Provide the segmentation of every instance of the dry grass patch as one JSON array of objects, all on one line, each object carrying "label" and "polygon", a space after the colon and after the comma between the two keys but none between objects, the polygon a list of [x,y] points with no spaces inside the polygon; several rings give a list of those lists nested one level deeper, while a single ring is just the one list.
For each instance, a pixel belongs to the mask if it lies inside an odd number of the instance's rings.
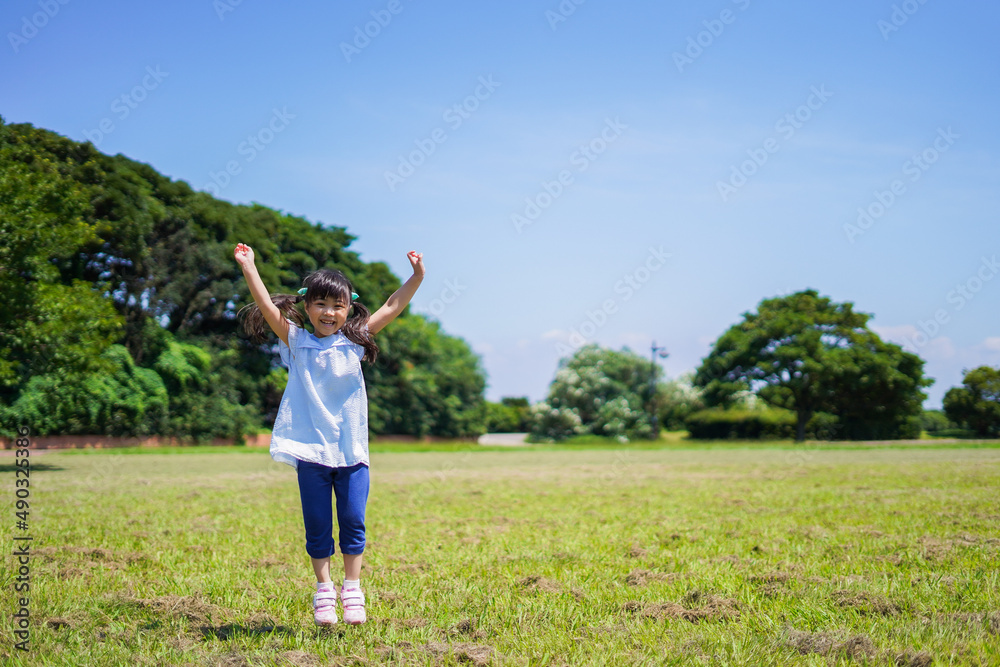
[{"label": "dry grass patch", "polygon": [[319,667],[323,664],[318,656],[310,654],[304,651],[284,651],[280,657],[284,662],[295,667]]},{"label": "dry grass patch", "polygon": [[856,660],[864,660],[874,658],[878,652],[873,642],[867,635],[859,634],[844,638],[828,632],[819,632],[813,633],[789,629],[783,641],[784,645],[795,650],[804,655],[811,654],[817,654],[830,657],[845,657]]},{"label": "dry grass patch", "polygon": [[481,640],[486,638],[487,634],[477,628],[477,621],[471,618],[467,618],[452,626],[445,633],[446,637],[466,636],[475,640]]},{"label": "dry grass patch", "polygon": [[242,654],[235,651],[231,651],[224,654],[216,656],[205,656],[207,661],[203,664],[213,667],[251,667],[251,662]]},{"label": "dry grass patch", "polygon": [[931,654],[925,651],[917,651],[913,649],[907,649],[906,651],[896,656],[893,660],[894,667],[932,667],[934,660]]},{"label": "dry grass patch", "polygon": [[650,570],[642,569],[635,569],[624,578],[627,585],[635,587],[645,586],[652,582],[669,580],[674,578],[678,575],[671,573],[654,572]]},{"label": "dry grass patch", "polygon": [[446,663],[449,656],[462,663],[469,663],[477,667],[485,667],[498,661],[501,657],[491,645],[465,642],[446,643],[440,642],[429,642],[425,644],[417,645],[403,641],[391,646],[378,647],[375,651],[377,656],[382,660],[410,664],[415,663],[426,664],[428,656],[434,665],[441,665]]},{"label": "dry grass patch", "polygon": [[149,599],[135,598],[131,600],[142,608],[158,615],[170,617],[183,618],[193,622],[203,623],[214,618],[219,618],[226,615],[226,611],[219,607],[202,599],[199,594],[188,596],[167,595]]},{"label": "dry grass patch", "polygon": [[649,551],[637,544],[633,544],[628,551],[627,555],[632,558],[644,558],[649,555]]},{"label": "dry grass patch", "polygon": [[540,592],[559,593],[563,591],[563,586],[558,582],[536,575],[532,575],[521,579],[516,582],[518,586],[522,587],[529,591],[535,592],[542,591]]},{"label": "dry grass patch", "polygon": [[939,621],[946,621],[959,622],[970,625],[982,627],[988,633],[994,635],[1000,635],[1000,611],[992,611],[994,612],[952,613],[948,614],[940,613],[934,615],[934,620]]},{"label": "dry grass patch", "polygon": [[[31,551],[32,556],[41,557],[44,562],[53,562],[65,559],[71,560],[78,565],[82,564],[88,567],[100,564],[111,568],[150,563],[151,558],[146,554],[138,552],[117,552],[106,548],[63,546],[61,547],[41,547]],[[83,558],[90,562],[82,563]]]},{"label": "dry grass patch", "polygon": [[72,622],[68,619],[61,617],[53,617],[46,620],[45,623],[46,627],[58,630],[62,628],[68,628],[72,627]]},{"label": "dry grass patch", "polygon": [[767,597],[772,598],[777,597],[788,592],[786,586],[787,582],[793,579],[793,575],[787,572],[781,571],[775,571],[763,574],[751,576],[748,581],[757,586],[760,593]]},{"label": "dry grass patch", "polygon": [[684,605],[672,602],[664,603],[654,603],[643,605],[635,600],[625,604],[623,608],[626,612],[638,613],[639,617],[661,620],[671,618],[680,618],[693,623],[715,620],[738,620],[740,616],[740,602],[734,599],[712,594],[708,594],[698,590],[688,592],[683,601]]},{"label": "dry grass patch", "polygon": [[852,592],[845,590],[837,590],[830,596],[839,606],[853,608],[866,615],[895,616],[902,611],[900,606],[879,595],[866,592]]},{"label": "dry grass patch", "polygon": [[766,584],[785,583],[792,579],[793,575],[787,572],[779,571],[775,571],[773,572],[751,576],[748,581],[757,584]]}]

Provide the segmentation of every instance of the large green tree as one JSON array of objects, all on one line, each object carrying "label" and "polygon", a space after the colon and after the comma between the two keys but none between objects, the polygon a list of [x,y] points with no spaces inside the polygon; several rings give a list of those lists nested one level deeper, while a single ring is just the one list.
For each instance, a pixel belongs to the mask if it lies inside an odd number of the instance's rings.
[{"label": "large green tree", "polygon": [[965,372],[962,387],[953,387],[946,392],[943,401],[944,412],[950,420],[974,432],[981,437],[1000,437],[1000,368],[981,366]]},{"label": "large green tree", "polygon": [[422,437],[433,435],[448,437],[480,436],[486,429],[486,408],[483,396],[487,380],[479,359],[464,340],[443,334],[438,323],[417,314],[399,318],[376,336],[381,351],[374,365],[363,365],[370,401],[369,416],[372,430],[379,433],[407,434]]},{"label": "large green tree", "polygon": [[165,433],[168,411],[168,394],[161,377],[153,370],[136,366],[125,346],[112,345],[101,354],[109,370],[74,374],[70,379],[54,373],[33,376],[14,404],[8,409],[10,417],[20,425],[27,425],[34,435],[80,435],[145,436]]},{"label": "large green tree", "polygon": [[915,435],[918,430],[917,420],[925,394],[920,390],[933,382],[922,375],[923,360],[894,344],[885,342],[866,326],[871,315],[854,311],[852,302],[837,304],[813,290],[805,290],[786,296],[762,300],[755,313],[744,313],[743,321],[731,327],[718,340],[695,374],[695,384],[703,388],[707,404],[728,407],[740,390],[750,390],[771,405],[792,410],[797,414],[796,440],[804,439],[807,425],[814,414],[824,412],[837,415],[842,437],[854,439],[895,438]]},{"label": "large green tree", "polygon": [[662,371],[659,366],[628,350],[612,351],[592,344],[581,347],[570,357],[561,360],[546,400],[533,407],[532,435],[539,439],[559,440],[571,435],[588,433],[616,438],[621,441],[654,437],[650,408],[651,401],[650,386],[657,381]]},{"label": "large green tree", "polygon": [[[236,312],[253,299],[231,252],[238,241],[254,246],[262,279],[272,292],[294,293],[308,273],[321,267],[341,269],[353,282],[363,304],[375,311],[401,283],[382,262],[366,263],[349,247],[354,238],[343,228],[313,222],[259,205],[234,205],[194,190],[122,155],[107,156],[93,147],[26,124],[6,124],[0,117],[0,431],[9,436],[20,421],[39,413],[39,390],[65,392],[90,415],[119,414],[120,394],[96,375],[130,374],[118,352],[105,354],[116,343],[128,351],[136,367],[156,373],[169,393],[168,414],[162,419],[81,419],[76,408],[39,422],[39,433],[79,433],[79,428],[133,429],[139,435],[155,424],[158,433],[194,438],[231,437],[272,423],[287,376],[279,366],[274,340],[258,346],[239,334]],[[372,411],[380,428],[433,435],[470,434],[480,428],[485,376],[467,345],[418,319],[407,324],[394,324],[378,338],[389,350],[377,372],[386,389],[372,391]],[[161,405],[158,384],[145,381],[128,385],[131,391],[146,387],[148,405]],[[455,379],[419,380],[424,362],[443,373],[455,371]],[[403,344],[392,346],[396,329]],[[413,318],[405,311],[398,323]]]},{"label": "large green tree", "polygon": [[62,274],[59,266],[73,257],[96,238],[96,226],[89,218],[88,188],[65,173],[64,164],[46,152],[33,146],[0,120],[0,404],[13,401],[33,375],[55,373],[58,386],[95,370],[111,371],[112,363],[100,354],[121,335],[122,319],[113,306],[91,283]]}]

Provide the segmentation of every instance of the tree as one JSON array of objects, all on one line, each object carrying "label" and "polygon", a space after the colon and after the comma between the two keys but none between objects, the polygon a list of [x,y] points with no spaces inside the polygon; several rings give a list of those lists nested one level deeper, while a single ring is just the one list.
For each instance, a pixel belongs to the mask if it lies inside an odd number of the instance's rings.
[{"label": "tree", "polygon": [[944,412],[950,420],[973,431],[980,437],[1000,437],[1000,368],[981,366],[964,373],[963,387],[952,387],[945,395],[943,401]]},{"label": "tree", "polygon": [[671,381],[660,383],[657,388],[658,394],[657,404],[659,420],[664,429],[671,430],[683,430],[685,426],[685,419],[690,415],[706,407],[702,395],[701,389],[693,385],[694,379],[694,373],[687,373]]},{"label": "tree", "polygon": [[959,427],[953,421],[949,419],[943,410],[924,410],[921,415],[920,419],[921,427],[926,433],[931,434]]},{"label": "tree", "polygon": [[[95,225],[84,219],[88,210],[88,192],[86,187],[65,176],[59,162],[43,152],[36,150],[0,120],[0,403],[12,403],[32,377],[56,371],[64,378],[69,374],[111,369],[109,362],[100,355],[121,333],[122,321],[111,306],[89,282],[62,277],[58,264],[74,255],[96,236]],[[10,433],[11,425],[3,424],[3,429]]]},{"label": "tree", "polygon": [[662,372],[659,366],[626,349],[619,352],[600,348],[593,344],[579,348],[572,357],[561,360],[546,400],[533,407],[532,435],[536,438],[558,440],[576,434],[588,433],[611,437],[623,442],[628,440],[654,437],[650,416],[647,411],[650,377],[657,379]]},{"label": "tree", "polygon": [[443,334],[439,324],[420,315],[413,314],[398,318],[378,335],[379,355],[374,365],[363,364],[369,399],[369,421],[371,430],[377,433],[406,434],[418,436],[468,437],[480,435],[486,431],[484,391],[487,379],[479,358],[464,340]]},{"label": "tree", "polygon": [[[344,228],[307,220],[260,205],[233,205],[161,175],[152,167],[122,156],[103,155],[94,147],[27,124],[6,124],[0,116],[0,434],[11,436],[29,403],[43,415],[47,433],[81,433],[77,428],[107,429],[92,433],[146,434],[155,422],[156,433],[195,438],[231,437],[272,424],[287,378],[272,340],[260,345],[240,337],[235,313],[252,298],[231,252],[238,240],[255,246],[264,283],[275,292],[295,293],[306,274],[318,268],[339,268],[351,279],[364,304],[375,311],[401,283],[383,262],[366,263],[349,247],[354,238]],[[473,435],[483,429],[485,376],[467,344],[404,314],[379,340],[385,352],[378,367],[365,372],[379,378],[372,392],[372,429],[426,435]],[[95,374],[126,373],[121,351],[126,349],[140,377],[152,381],[147,370],[169,388],[168,413],[161,419],[79,417],[104,414],[123,402],[112,385],[94,380]],[[43,390],[74,397],[72,409],[49,411],[39,392]]]},{"label": "tree", "polygon": [[67,374],[53,373],[33,376],[11,407],[0,406],[0,415],[5,423],[30,425],[33,435],[105,434],[115,436],[143,436],[162,433],[167,417],[168,394],[163,382],[155,371],[136,366],[125,347],[111,344],[101,355],[110,371],[75,371]]},{"label": "tree", "polygon": [[706,403],[729,408],[740,390],[751,390],[769,404],[796,412],[796,440],[803,441],[809,420],[818,412],[836,414],[845,436],[852,438],[894,438],[918,435],[920,407],[925,395],[920,389],[933,383],[922,374],[923,360],[894,344],[886,343],[866,327],[871,315],[854,311],[852,303],[835,304],[811,289],[786,296],[762,300],[756,313],[743,313],[743,321],[733,326],[721,336],[696,372],[695,385],[704,388]]},{"label": "tree", "polygon": [[528,430],[531,411],[530,403],[527,397],[502,397],[500,403],[486,402],[486,421],[485,425],[488,432],[497,433],[523,432]]}]

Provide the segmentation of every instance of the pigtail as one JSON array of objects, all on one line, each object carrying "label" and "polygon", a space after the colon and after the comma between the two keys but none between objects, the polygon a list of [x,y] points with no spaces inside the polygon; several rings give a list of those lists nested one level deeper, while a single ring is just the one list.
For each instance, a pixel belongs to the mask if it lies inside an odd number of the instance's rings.
[{"label": "pigtail", "polygon": [[[272,331],[257,303],[253,301],[238,312],[237,317],[250,340],[258,344],[265,343]],[[272,303],[276,306],[283,316],[297,324],[300,328],[304,328],[305,318],[295,304],[302,300],[302,296],[287,294],[270,295]]]},{"label": "pigtail", "polygon": [[[307,276],[303,283],[305,287],[305,295],[277,294],[270,297],[272,302],[285,317],[304,329],[308,318],[295,304],[304,300],[311,302],[323,298],[334,297],[351,304],[352,311],[340,331],[351,341],[363,347],[365,351],[362,360],[374,363],[379,351],[373,336],[366,328],[372,313],[359,301],[351,301],[353,289],[349,279],[340,270],[320,269]],[[258,344],[265,342],[272,331],[255,301],[241,309],[238,314],[244,330],[252,341]]]},{"label": "pigtail", "polygon": [[341,329],[345,337],[364,348],[365,352],[362,360],[372,363],[376,360],[379,350],[372,334],[368,331],[367,326],[371,315],[369,310],[358,301],[353,301],[352,306],[352,312]]}]

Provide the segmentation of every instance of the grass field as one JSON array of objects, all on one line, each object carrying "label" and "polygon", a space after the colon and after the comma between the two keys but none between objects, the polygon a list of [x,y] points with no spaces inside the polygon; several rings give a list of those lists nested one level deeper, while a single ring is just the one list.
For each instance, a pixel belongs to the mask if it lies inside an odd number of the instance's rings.
[{"label": "grass field", "polygon": [[[265,451],[195,449],[168,452],[50,452],[32,457],[30,652],[15,651],[10,621],[14,606],[12,558],[6,557],[2,573],[3,627],[0,657],[5,665],[348,665],[353,664],[676,665],[993,665],[1000,664],[1000,452],[995,443],[934,444],[908,447],[694,444],[611,450],[585,444],[488,452],[456,444],[451,451],[402,451],[373,446],[364,585],[370,621],[364,626],[317,629],[310,609],[314,578],[305,548],[293,469],[272,462]],[[14,522],[13,458],[2,458],[11,529]]]}]

